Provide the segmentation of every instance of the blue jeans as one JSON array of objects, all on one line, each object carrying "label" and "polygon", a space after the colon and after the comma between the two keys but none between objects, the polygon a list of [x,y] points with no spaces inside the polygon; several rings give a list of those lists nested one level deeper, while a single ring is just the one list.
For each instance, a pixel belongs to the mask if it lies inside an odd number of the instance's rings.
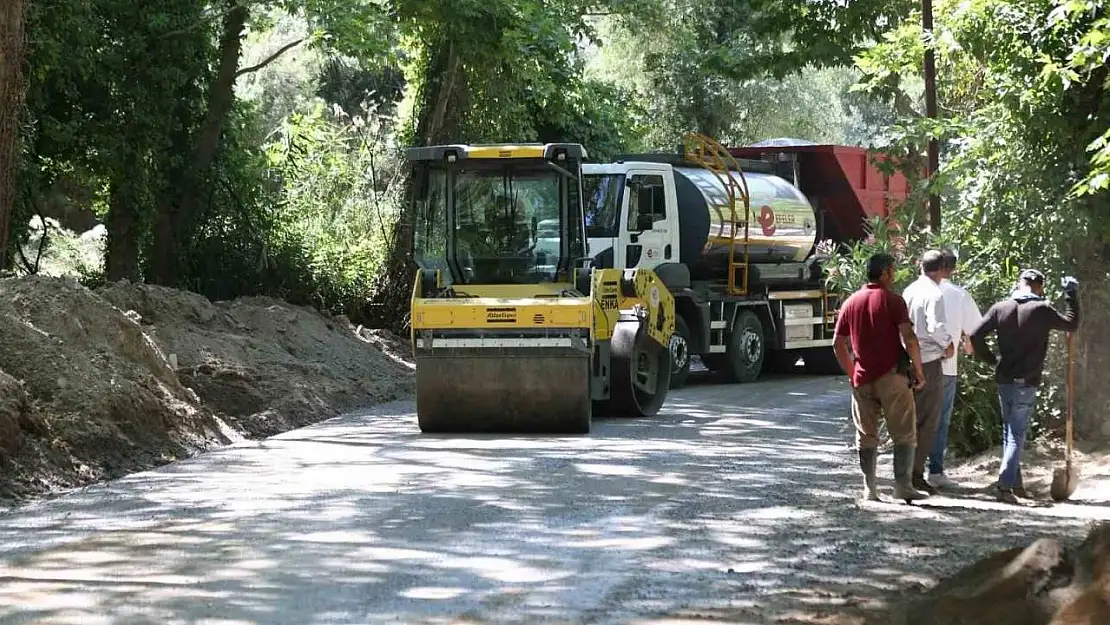
[{"label": "blue jeans", "polygon": [[957,376],[943,375],[943,394],[941,414],[929,459],[929,475],[938,475],[944,473],[944,458],[946,453],[948,429],[953,411],[957,385]]},{"label": "blue jeans", "polygon": [[1036,405],[1037,387],[1018,382],[1017,383],[997,384],[1003,420],[1003,454],[998,483],[1001,488],[1013,488],[1019,486],[1021,481],[1020,456],[1025,440],[1029,424]]}]

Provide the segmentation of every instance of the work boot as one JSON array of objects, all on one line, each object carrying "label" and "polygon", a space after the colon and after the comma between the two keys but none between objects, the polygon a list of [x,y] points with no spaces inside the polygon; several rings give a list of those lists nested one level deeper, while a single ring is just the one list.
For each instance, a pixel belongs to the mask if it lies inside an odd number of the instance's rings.
[{"label": "work boot", "polygon": [[937,494],[937,489],[930,485],[925,478],[923,473],[917,474],[915,473],[912,478],[912,483],[913,487],[926,493],[931,496]]},{"label": "work boot", "polygon": [[864,487],[862,493],[862,499],[869,501],[880,501],[876,483],[877,448],[859,449],[858,453],[859,457],[860,467],[864,477]]},{"label": "work boot", "polygon": [[940,473],[938,474],[933,474],[928,477],[928,481],[930,485],[937,489],[953,488],[958,484],[952,480],[944,473]]},{"label": "work boot", "polygon": [[[1019,483],[1013,487],[1003,488],[998,480],[992,483],[987,489],[993,493],[1001,497],[1009,498],[1010,494],[1020,499],[1034,499],[1033,495],[1029,493],[1021,482],[1019,476]],[[1001,495],[998,493],[1004,493]]]},{"label": "work boot", "polygon": [[893,464],[895,479],[894,495],[896,499],[906,501],[906,503],[927,498],[928,494],[918,491],[913,485],[911,475],[915,449],[914,445],[895,445]]}]

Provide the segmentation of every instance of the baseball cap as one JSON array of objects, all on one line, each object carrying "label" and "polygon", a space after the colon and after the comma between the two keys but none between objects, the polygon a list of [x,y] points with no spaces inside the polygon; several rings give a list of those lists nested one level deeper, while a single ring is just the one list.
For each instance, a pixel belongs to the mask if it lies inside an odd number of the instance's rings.
[{"label": "baseball cap", "polygon": [[1019,278],[1028,281],[1043,284],[1045,280],[1045,276],[1041,271],[1034,269],[1025,269],[1021,271]]}]

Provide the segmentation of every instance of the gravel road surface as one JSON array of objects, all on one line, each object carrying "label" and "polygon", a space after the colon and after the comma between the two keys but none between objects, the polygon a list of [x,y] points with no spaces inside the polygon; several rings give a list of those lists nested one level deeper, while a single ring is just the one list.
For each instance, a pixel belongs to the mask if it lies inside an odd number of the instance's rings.
[{"label": "gravel road surface", "polygon": [[[1070,505],[1017,509],[973,499],[939,501],[930,507],[856,503],[859,479],[847,418],[847,390],[842,378],[791,376],[748,385],[695,385],[672,394],[663,413],[651,420],[599,422],[588,437],[420,436],[411,403],[388,404],[262,441],[248,442],[0,515],[0,623],[209,625],[363,623],[626,623],[630,624],[840,622],[818,619],[822,614],[861,610],[894,589],[932,582],[985,554],[1044,535],[1083,536],[1085,517],[1105,515],[1106,507]],[[890,456],[880,458],[883,490],[890,492]]]}]

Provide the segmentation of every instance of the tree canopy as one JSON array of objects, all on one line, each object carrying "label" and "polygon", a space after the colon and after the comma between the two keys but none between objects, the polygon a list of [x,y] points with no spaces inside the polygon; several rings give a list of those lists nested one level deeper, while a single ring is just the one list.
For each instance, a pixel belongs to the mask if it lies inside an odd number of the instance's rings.
[{"label": "tree canopy", "polygon": [[[410,272],[403,229],[407,180],[398,155],[404,146],[436,142],[569,141],[582,142],[597,159],[628,151],[671,149],[691,130],[734,144],[794,135],[811,141],[879,146],[913,164],[930,136],[942,141],[942,169],[907,206],[932,188],[944,195],[944,229],[927,241],[958,244],[981,307],[1004,294],[1019,265],[1080,274],[1092,303],[1106,297],[1110,155],[1106,60],[1110,52],[1110,19],[1103,4],[1087,0],[973,0],[937,2],[933,38],[924,37],[917,2],[880,0],[400,0],[166,0],[155,8],[124,0],[15,0],[0,8],[0,190],[0,269],[20,273],[39,270],[30,243],[49,240],[48,217],[78,234],[100,224],[107,233],[101,260],[79,268],[87,284],[126,278],[190,289],[218,298],[264,293],[345,313],[357,320],[402,327]],[[923,116],[920,70],[926,45],[937,50],[940,119]],[[1093,332],[1084,348],[1088,372],[1098,371],[1094,354],[1106,352]]]}]

